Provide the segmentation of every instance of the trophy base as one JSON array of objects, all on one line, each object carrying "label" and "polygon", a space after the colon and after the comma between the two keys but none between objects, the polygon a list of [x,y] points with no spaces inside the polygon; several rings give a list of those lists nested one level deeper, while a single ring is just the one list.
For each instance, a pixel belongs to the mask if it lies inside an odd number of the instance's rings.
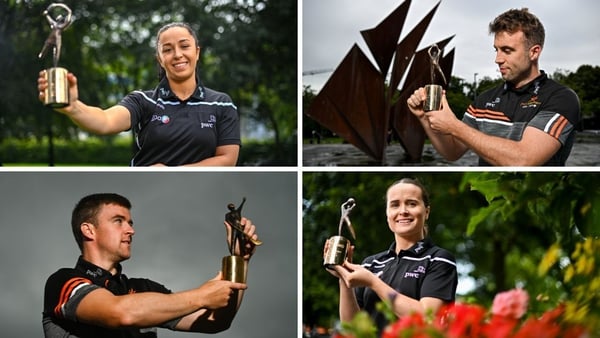
[{"label": "trophy base", "polygon": [[45,75],[48,85],[47,89],[45,90],[44,105],[51,108],[61,108],[69,105],[69,87],[67,77],[67,69],[60,67],[53,67],[46,70]]},{"label": "trophy base", "polygon": [[433,84],[425,85],[426,98],[423,104],[423,109],[425,112],[432,111],[440,110],[441,106],[442,90],[443,92],[442,86]]},{"label": "trophy base", "polygon": [[328,239],[328,249],[324,256],[323,266],[327,268],[331,267],[333,265],[342,265],[347,258],[347,254],[350,244],[349,240],[342,236],[333,236]]},{"label": "trophy base", "polygon": [[230,281],[240,283],[246,283],[247,267],[247,262],[240,256],[225,256],[222,260],[222,270],[223,278]]}]

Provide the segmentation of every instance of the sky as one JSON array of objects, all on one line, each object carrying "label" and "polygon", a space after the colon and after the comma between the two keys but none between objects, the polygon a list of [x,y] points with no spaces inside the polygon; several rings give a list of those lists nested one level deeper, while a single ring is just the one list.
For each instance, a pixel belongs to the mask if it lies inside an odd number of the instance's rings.
[{"label": "sky", "polygon": [[[477,72],[477,79],[487,76],[494,79],[501,77],[494,62],[493,36],[488,34],[488,24],[499,14],[509,9],[526,7],[541,20],[546,32],[546,41],[540,60],[540,68],[551,74],[559,69],[573,71],[583,64],[600,65],[600,21],[597,16],[600,11],[600,2],[596,0],[572,0],[567,2],[555,0],[516,0],[494,1],[468,0],[442,0],[418,49],[422,48],[442,39],[455,35],[446,50],[455,49],[453,75],[473,83]],[[378,24],[403,2],[398,0],[379,0],[359,1],[337,0],[302,0],[302,72],[335,69],[355,42],[371,58],[371,54],[359,32],[362,30],[374,28]],[[439,1],[437,0],[413,0],[402,31],[401,40]],[[310,85],[314,90],[319,90],[331,75],[331,71],[314,75],[302,75],[303,85]]]},{"label": "sky", "polygon": [[[38,172],[0,172],[0,268],[3,272],[0,276],[0,326],[5,337],[42,337],[41,315],[43,304],[43,289],[47,277],[61,267],[73,267],[79,254],[69,226],[72,209],[81,197],[96,192],[115,192],[129,198],[133,205],[131,210],[136,232],[132,246],[132,257],[123,263],[123,272],[129,277],[146,277],[161,283],[173,291],[181,291],[196,287],[215,277],[220,268],[222,257],[229,255],[223,222],[228,203],[239,205],[243,197],[248,198],[241,213],[255,224],[260,238],[265,243],[258,248],[250,263],[247,282],[248,288],[241,307],[230,329],[213,337],[292,337],[297,335],[297,282],[297,172]],[[189,333],[175,332],[159,329],[159,337],[191,337]]]}]

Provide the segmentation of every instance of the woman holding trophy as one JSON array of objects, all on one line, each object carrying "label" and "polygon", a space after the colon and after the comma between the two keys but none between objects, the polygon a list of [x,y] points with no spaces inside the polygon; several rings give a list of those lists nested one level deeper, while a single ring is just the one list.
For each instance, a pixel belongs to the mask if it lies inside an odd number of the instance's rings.
[{"label": "woman holding trophy", "polygon": [[[418,180],[405,178],[394,183],[388,188],[386,196],[386,213],[388,226],[394,237],[394,241],[387,250],[368,257],[359,265],[351,263],[353,247],[348,250],[348,257],[342,264],[327,266],[329,272],[339,278],[340,298],[339,308],[340,320],[349,322],[359,310],[364,310],[370,314],[377,326],[379,336],[388,323],[383,314],[377,311],[375,305],[385,299],[390,299],[395,313],[399,318],[414,312],[425,313],[429,311],[437,311],[445,304],[454,302],[458,279],[455,260],[451,253],[433,244],[427,236],[426,222],[430,213],[429,197],[425,188]],[[324,251],[326,257],[329,249],[327,242]]]},{"label": "woman holding trophy", "polygon": [[[210,89],[202,85],[196,70],[201,51],[196,34],[187,23],[171,23],[162,27],[157,34],[156,51],[156,58],[160,67],[160,81],[157,87],[153,90],[131,92],[116,105],[107,109],[87,105],[79,100],[77,77],[71,73],[67,74],[69,102],[64,107],[50,106],[56,110],[68,116],[75,124],[92,133],[102,135],[115,134],[132,129],[135,138],[137,150],[131,161],[131,166],[178,166],[182,165],[195,166],[231,166],[236,165],[241,144],[239,115],[236,107],[228,95]],[[38,80],[39,100],[45,102],[49,85],[47,70],[40,72]]]}]

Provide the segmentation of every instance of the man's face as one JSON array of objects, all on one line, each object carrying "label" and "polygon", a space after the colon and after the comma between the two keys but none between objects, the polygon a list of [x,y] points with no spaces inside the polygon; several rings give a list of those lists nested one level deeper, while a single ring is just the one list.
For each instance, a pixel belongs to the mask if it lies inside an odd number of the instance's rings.
[{"label": "man's face", "polygon": [[114,204],[104,204],[101,208],[97,216],[97,224],[95,224],[96,240],[98,247],[104,256],[114,262],[119,262],[128,259],[131,254],[131,250],[132,238],[135,232],[133,228],[133,222],[131,218],[130,210],[124,207]]},{"label": "man's face", "polygon": [[537,60],[541,51],[541,45],[528,46],[523,31],[518,31],[514,33],[503,31],[495,34],[494,43],[494,47],[496,51],[496,55],[495,62],[499,67],[500,72],[504,80],[511,83],[517,88],[519,88],[532,80],[538,75],[533,66]]}]

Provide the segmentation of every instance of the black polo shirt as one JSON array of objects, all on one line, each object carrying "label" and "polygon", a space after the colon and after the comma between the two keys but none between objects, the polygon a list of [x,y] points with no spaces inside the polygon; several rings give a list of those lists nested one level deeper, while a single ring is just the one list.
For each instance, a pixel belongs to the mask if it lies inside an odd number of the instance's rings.
[{"label": "black polo shirt", "polygon": [[[149,292],[170,293],[172,292],[160,284],[148,279],[133,278],[129,279],[126,275],[122,274],[120,264],[118,267],[118,271],[115,275],[79,257],[75,268],[62,268],[49,277],[45,286],[43,320],[43,326],[45,337],[60,337],[73,336],[81,338],[88,337],[157,337],[156,328],[143,329],[135,328],[110,329],[78,322],[76,316],[76,309],[83,298],[92,291],[104,287],[116,295],[124,295],[139,292]],[[174,329],[179,320],[178,318],[160,326],[165,328]]]},{"label": "black polo shirt", "polygon": [[[463,117],[463,121],[470,126],[487,134],[517,141],[521,140],[525,128],[529,126],[539,129],[558,140],[561,144],[561,148],[543,165],[550,166],[564,166],[573,146],[575,135],[575,127],[580,119],[580,106],[578,97],[574,91],[548,78],[546,74],[542,71],[541,75],[526,85],[520,88],[515,88],[512,84],[507,83],[482,93],[468,108]],[[480,158],[479,165],[490,165],[486,161]]]},{"label": "black polo shirt", "polygon": [[146,91],[135,91],[127,95],[119,104],[128,109],[130,113],[132,130],[135,138],[136,152],[131,162],[131,166],[147,166],[160,163],[170,166],[177,166],[197,162],[215,155],[216,147],[226,145],[241,145],[239,116],[237,108],[227,94],[212,90],[201,85],[197,78],[198,86],[190,98],[184,101],[180,100],[171,90],[167,79],[165,77],[154,90]]},{"label": "black polo shirt", "polygon": [[[402,250],[396,255],[394,242],[388,250],[368,257],[362,262],[362,266],[368,269],[396,291],[408,297],[418,300],[424,297],[431,297],[440,299],[446,302],[454,302],[458,280],[455,259],[451,253],[433,244],[427,237],[407,250]],[[359,307],[371,315],[377,326],[380,334],[388,323],[383,314],[376,311],[375,305],[382,301],[372,289],[364,287],[354,289]]]}]

